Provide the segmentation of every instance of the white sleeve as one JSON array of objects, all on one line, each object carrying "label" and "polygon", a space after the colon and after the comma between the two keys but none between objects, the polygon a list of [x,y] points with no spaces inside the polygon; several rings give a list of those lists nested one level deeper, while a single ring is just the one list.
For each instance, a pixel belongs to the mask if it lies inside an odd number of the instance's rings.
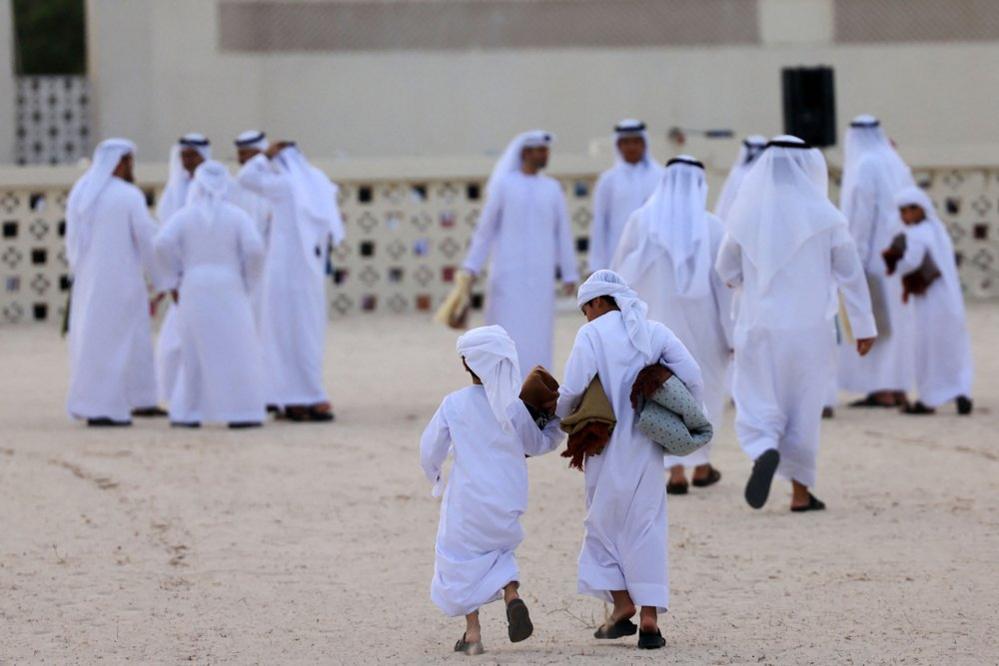
[{"label": "white sleeve", "polygon": [[[725,283],[716,270],[710,270],[710,276],[711,290],[719,323],[729,350],[734,348],[734,323],[732,303],[734,292]],[[711,247],[711,259],[716,262],[720,252],[721,241],[724,235],[720,220],[712,218],[708,221],[712,224]]]},{"label": "white sleeve", "polygon": [[593,205],[593,216],[590,233],[588,266],[591,272],[610,267],[615,248],[607,248],[609,232],[610,182],[609,172],[604,172],[598,180],[594,190]]},{"label": "white sleeve", "polygon": [[743,280],[741,246],[726,232],[719,249],[715,267],[718,277],[730,288],[735,288],[741,285]]},{"label": "white sleeve", "polygon": [[682,381],[698,403],[703,401],[704,386],[702,374],[700,367],[690,352],[674,333],[662,325],[665,337],[660,353],[660,362]]},{"label": "white sleeve", "polygon": [[237,174],[237,180],[240,185],[253,192],[271,201],[285,196],[289,191],[290,185],[286,176],[275,171],[272,167],[269,159],[261,152],[246,162]]},{"label": "white sleeve", "polygon": [[561,281],[566,284],[577,282],[579,278],[571,224],[565,198],[560,185],[555,181],[554,185],[556,193],[555,209],[556,219],[556,244]]},{"label": "white sleeve", "polygon": [[905,275],[918,269],[924,260],[925,256],[929,249],[924,239],[921,234],[905,232],[906,244],[906,249],[904,255],[897,264],[895,274],[898,275]]},{"label": "white sleeve", "polygon": [[474,233],[468,253],[463,268],[473,275],[478,275],[482,270],[491,252],[493,243],[498,232],[502,213],[502,184],[500,183],[493,192],[489,194]]},{"label": "white sleeve", "polygon": [[129,192],[129,221],[132,238],[148,277],[156,291],[163,291],[177,287],[177,268],[174,262],[167,263],[160,261],[154,242],[158,232],[158,226],[149,213],[145,198],[140,191]]},{"label": "white sleeve", "polygon": [[428,480],[434,483],[433,496],[440,496],[443,485],[441,481],[441,473],[451,447],[451,437],[444,412],[446,401],[437,410],[421,436],[420,447],[420,460],[421,466]]},{"label": "white sleeve", "polygon": [[847,218],[849,226],[849,232],[855,242],[855,249],[864,268],[871,263],[871,256],[875,251],[880,252],[882,248],[872,248],[874,233],[879,213],[878,207],[876,174],[872,170],[861,165],[858,177],[858,183],[849,201],[845,202],[843,213]]},{"label": "white sleeve", "polygon": [[597,368],[595,355],[584,326],[579,332],[566,365],[564,380],[559,387],[559,397],[555,413],[562,419],[573,411],[592,380],[597,374]]},{"label": "white sleeve", "polygon": [[870,294],[864,270],[857,252],[853,239],[845,227],[840,226],[833,229],[831,259],[832,274],[839,287],[853,334],[856,339],[872,338],[878,336],[870,298]]},{"label": "white sleeve", "polygon": [[624,259],[633,252],[639,246],[642,241],[640,230],[640,220],[637,210],[629,218],[623,230],[617,247],[609,258],[609,262],[604,262],[603,267],[608,268],[615,271],[619,271]]},{"label": "white sleeve", "polygon": [[235,209],[239,212],[240,223],[238,229],[239,236],[238,240],[245,287],[248,292],[253,290],[261,277],[263,272],[265,256],[265,249],[264,242],[252,218],[241,210]]},{"label": "white sleeve", "polygon": [[556,448],[564,436],[559,427],[559,420],[555,419],[549,422],[543,430],[539,428],[524,405],[520,403],[513,408],[517,410],[513,420],[523,444],[525,454],[533,457],[543,455],[550,452]]}]

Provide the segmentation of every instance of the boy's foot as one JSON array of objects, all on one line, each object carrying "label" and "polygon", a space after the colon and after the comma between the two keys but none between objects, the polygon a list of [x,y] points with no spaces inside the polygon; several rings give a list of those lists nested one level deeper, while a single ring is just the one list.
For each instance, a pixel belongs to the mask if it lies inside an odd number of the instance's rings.
[{"label": "boy's foot", "polygon": [[454,652],[463,652],[463,653],[470,656],[480,655],[484,653],[484,648],[481,640],[472,642],[466,641],[466,636],[464,633],[462,637],[455,645]]},{"label": "boy's foot", "polygon": [[641,631],[639,633],[638,646],[639,649],[660,649],[664,647],[666,643],[665,639],[663,638],[659,629],[657,629],[653,632]]},{"label": "boy's foot", "polygon": [[775,449],[769,449],[758,457],[754,463],[753,469],[746,486],[744,495],[747,502],[753,509],[759,509],[763,507],[767,500],[774,475],[780,462],[780,453]]},{"label": "boy's foot", "polygon": [[820,500],[810,493],[808,494],[808,504],[797,506],[792,505],[790,510],[793,512],[821,511],[826,509],[826,505]]},{"label": "boy's foot", "polygon": [[707,468],[707,472],[702,476],[698,476],[701,470],[700,466],[696,469],[692,478],[692,484],[696,487],[707,487],[713,485],[721,480],[722,476],[719,470],[718,470],[708,463]]},{"label": "boy's foot", "polygon": [[835,416],[835,411],[834,407],[830,406],[823,407],[821,415],[823,419],[833,419]]},{"label": "boy's foot", "polygon": [[973,410],[973,403],[971,399],[965,396],[960,396],[956,399],[958,415],[970,415]]},{"label": "boy's foot", "polygon": [[606,623],[596,630],[594,637],[598,639],[617,639],[622,637],[634,635],[638,630],[637,625],[629,619],[623,619],[613,623]]},{"label": "boy's foot", "polygon": [[930,408],[920,401],[918,401],[912,404],[907,405],[903,408],[902,413],[910,415],[931,415],[935,413],[935,409]]},{"label": "boy's foot", "polygon": [[150,407],[146,407],[133,409],[131,413],[133,417],[148,418],[167,417],[168,412],[157,406],[152,406]]},{"label": "boy's foot", "polygon": [[90,427],[126,427],[132,425],[131,421],[117,421],[107,417],[100,417],[94,418],[87,419],[87,425]]},{"label": "boy's foot", "polygon": [[508,620],[508,632],[510,641],[515,643],[525,640],[531,636],[534,628],[532,624],[527,606],[521,598],[516,598],[507,603],[506,612]]}]

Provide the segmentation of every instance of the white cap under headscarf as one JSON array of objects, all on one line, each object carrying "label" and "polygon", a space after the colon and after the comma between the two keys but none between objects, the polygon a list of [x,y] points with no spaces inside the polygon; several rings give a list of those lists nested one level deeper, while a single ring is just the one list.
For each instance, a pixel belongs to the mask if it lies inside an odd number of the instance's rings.
[{"label": "white cap under headscarf", "polygon": [[245,148],[256,149],[262,151],[266,151],[269,145],[265,132],[257,130],[247,130],[238,135],[234,142],[236,148]]},{"label": "white cap under headscarf", "polygon": [[482,382],[491,410],[503,429],[512,432],[513,426],[509,412],[510,407],[519,397],[521,386],[521,377],[517,352],[515,344],[503,327],[495,325],[472,329],[458,338],[456,346],[457,351],[471,370]]},{"label": "white cap under headscarf", "polygon": [[228,169],[220,162],[209,160],[202,163],[196,168],[186,204],[196,207],[209,223],[215,219],[216,211],[220,203],[224,201],[229,190],[231,181]]},{"label": "white cap under headscarf", "polygon": [[689,155],[681,155],[669,161],[658,186],[649,199],[633,216],[640,219],[646,238],[633,252],[622,258],[618,270],[623,274],[634,278],[645,273],[653,262],[659,259],[664,253],[671,258],[677,290],[682,295],[689,298],[705,297],[709,292],[714,259],[711,253],[708,223],[706,219],[707,184],[703,164]]},{"label": "white cap under headscarf", "polygon": [[531,130],[518,135],[510,142],[495,165],[487,183],[486,189],[487,195],[492,193],[499,181],[508,174],[520,170],[522,163],[522,151],[526,148],[545,146],[550,146],[554,139],[553,135],[543,130]]},{"label": "white cap under headscarf", "polygon": [[616,162],[620,164],[624,162],[623,156],[617,146],[617,142],[621,139],[625,138],[636,137],[643,139],[645,143],[646,149],[643,155],[641,162],[647,164],[653,161],[649,148],[649,139],[646,126],[643,121],[635,119],[625,119],[620,121],[615,125],[614,130],[613,142],[615,147],[616,157]]},{"label": "white cap under headscarf", "polygon": [[626,282],[620,275],[610,270],[603,269],[595,272],[580,286],[577,295],[577,305],[581,307],[597,297],[606,296],[613,298],[621,312],[630,342],[644,357],[651,356],[651,343],[647,323],[648,306]]},{"label": "white cap under headscarf", "polygon": [[759,275],[758,287],[761,295],[767,291],[774,277],[806,242],[816,235],[837,225],[847,225],[843,214],[828,200],[828,180],[826,164],[822,153],[796,137],[785,135],[774,138],[745,177],[728,219],[728,233],[739,243],[745,256],[755,267]]},{"label": "white cap under headscarf", "polygon": [[840,194],[840,207],[845,210],[858,184],[859,168],[861,163],[873,157],[882,159],[890,170],[889,176],[894,190],[897,190],[914,184],[909,167],[904,162],[884,132],[877,117],[869,115],[861,115],[854,118],[846,134],[844,145],[843,179]]},{"label": "white cap under headscarf", "polygon": [[913,185],[904,188],[897,193],[895,198],[898,208],[909,205],[918,205],[924,212],[925,220],[919,224],[929,225],[932,232],[933,240],[932,248],[940,251],[942,256],[938,256],[934,253],[933,259],[941,272],[946,288],[952,293],[952,298],[948,300],[948,305],[963,305],[963,300],[960,279],[955,260],[955,255],[952,240],[946,227],[939,217],[932,201],[928,194],[918,186]]},{"label": "white cap under headscarf", "polygon": [[168,180],[157,205],[157,216],[161,224],[166,222],[168,217],[181,209],[186,204],[189,184],[193,177],[183,166],[181,154],[184,149],[192,148],[198,152],[205,161],[211,159],[210,141],[203,135],[199,133],[188,133],[183,136],[171,148],[169,160]]},{"label": "white cap under headscarf", "polygon": [[97,200],[113,176],[114,171],[122,159],[127,155],[136,153],[136,145],[127,139],[113,138],[101,142],[95,150],[91,164],[84,174],[73,187],[69,195],[67,206],[66,243],[67,258],[71,266],[75,265],[89,243],[93,221],[93,210]]},{"label": "white cap under headscarf", "polygon": [[752,165],[763,151],[768,141],[766,137],[759,135],[750,135],[743,140],[736,159],[731,168],[715,206],[714,213],[724,220],[730,210],[742,181]]}]

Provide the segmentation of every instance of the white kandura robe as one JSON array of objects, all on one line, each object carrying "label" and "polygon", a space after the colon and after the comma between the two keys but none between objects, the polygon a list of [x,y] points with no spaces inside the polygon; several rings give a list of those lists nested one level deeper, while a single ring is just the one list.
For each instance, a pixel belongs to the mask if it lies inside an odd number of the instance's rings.
[{"label": "white kandura robe", "polygon": [[162,259],[178,264],[183,274],[177,307],[181,348],[180,372],[169,401],[171,420],[177,422],[263,422],[265,415],[261,353],[250,303],[250,293],[262,270],[264,254],[263,244],[253,222],[242,210],[231,204],[222,201],[210,223],[197,206],[188,206],[172,216],[155,240],[157,252]]},{"label": "white kandura robe", "polygon": [[744,285],[734,333],[735,346],[733,396],[737,406],[736,431],[741,447],[753,461],[768,449],[777,449],[781,457],[778,473],[785,478],[814,488],[822,409],[828,394],[828,375],[834,371],[834,332],[832,321],[836,306],[835,287],[839,286],[855,335],[859,338],[876,336],[866,280],[852,239],[845,225],[839,224],[813,236],[803,244],[773,278],[761,301],[757,299],[758,269],[744,256],[738,243],[728,235],[722,243],[717,262],[718,275],[729,285]]},{"label": "white kandura robe", "polygon": [[326,242],[318,243],[306,253],[302,238],[304,222],[300,221],[294,199],[291,178],[287,173],[274,169],[265,155],[259,154],[247,162],[240,171],[237,180],[241,186],[264,197],[270,205],[272,216],[263,280],[260,337],[263,353],[265,380],[265,396],[267,403],[282,407],[290,405],[312,405],[327,402],[328,398],[323,382],[323,362],[327,316],[325,293],[325,270],[328,248]]},{"label": "white kandura robe", "polygon": [[941,271],[941,277],[934,281],[924,295],[910,295],[908,306],[913,309],[915,318],[915,356],[914,361],[915,379],[920,401],[933,409],[960,396],[970,397],[973,378],[973,367],[962,292],[955,262],[953,247],[947,231],[941,223],[928,219],[918,224],[905,227],[906,251],[892,278],[901,282],[901,276],[917,270],[928,252]]},{"label": "white kandura robe", "polygon": [[[169,293],[165,298],[167,305],[166,312],[162,321],[157,339],[155,355],[158,393],[159,402],[168,405],[181,370],[182,346],[178,309],[173,301],[172,297]],[[185,202],[192,182],[190,174],[185,170],[174,185],[178,191],[168,196],[165,191],[161,194],[162,203],[158,210],[160,230],[164,227],[171,217],[183,207],[176,202]],[[160,270],[164,276],[163,286],[165,290],[177,290],[180,280],[180,272],[177,266],[159,259]]]},{"label": "white kandura robe", "polygon": [[630,343],[621,312],[611,311],[584,325],[579,331],[567,364],[557,409],[558,416],[565,417],[575,408],[594,376],[598,376],[614,410],[617,422],[609,443],[602,453],[586,460],[584,473],[587,514],[584,522],[585,534],[579,559],[578,592],[612,602],[611,591],[626,589],[637,606],[655,606],[663,612],[669,604],[667,529],[667,510],[662,448],[636,430],[635,411],[630,402],[631,389],[638,374],[645,366],[659,362],[668,367],[687,387],[698,401],[703,399],[703,381],[696,361],[676,336],[660,322],[647,321],[652,353],[647,359]]},{"label": "white kandura robe", "polygon": [[453,453],[454,462],[441,505],[431,597],[434,603],[449,616],[466,615],[499,598],[502,589],[508,582],[520,580],[514,551],[524,537],[519,518],[527,508],[528,490],[526,455],[537,456],[553,450],[562,438],[558,420],[553,420],[543,431],[538,428],[521,401],[517,400],[509,408],[514,429],[510,432],[503,430],[490,406],[483,385],[473,385],[452,393],[446,397],[423,433],[420,446],[421,465],[429,481],[441,484],[442,468],[449,453]]},{"label": "white kandura robe", "polygon": [[[713,214],[705,214],[705,220],[709,228],[711,267],[708,273],[710,288],[706,297],[692,298],[679,294],[671,255],[666,250],[644,270],[624,261],[639,245],[652,242],[647,240],[649,232],[640,216],[633,216],[626,227],[611,266],[649,306],[648,318],[665,324],[693,355],[701,370],[704,386],[704,404],[706,413],[716,432],[720,430],[729,391],[732,353],[732,293],[713,269],[713,260],[717,255],[724,233],[722,222]],[[711,443],[684,457],[665,456],[666,467],[677,465],[696,466],[710,463]]]},{"label": "white kandura robe", "polygon": [[864,394],[882,390],[907,391],[913,386],[913,358],[915,347],[913,309],[903,306],[901,282],[886,275],[886,267],[881,253],[903,229],[894,197],[901,188],[914,184],[910,176],[906,182],[901,182],[895,171],[877,155],[870,155],[858,164],[857,185],[850,201],[843,202],[843,212],[849,223],[850,232],[855,241],[862,265],[869,274],[876,276],[882,287],[887,307],[890,329],[885,336],[883,331],[877,343],[866,357],[859,357],[851,344],[840,345],[838,376],[840,387],[848,391]]},{"label": "white kandura robe", "polygon": [[479,274],[492,252],[486,301],[486,323],[502,325],[516,344],[521,371],[525,376],[537,365],[552,367],[555,306],[555,280],[557,268],[564,282],[571,283],[578,279],[570,222],[561,186],[555,179],[542,175],[528,175],[516,170],[503,177],[488,197],[473,237],[464,268],[474,274]]},{"label": "white kandura robe", "polygon": [[631,215],[642,206],[656,189],[663,176],[664,168],[650,158],[634,165],[619,159],[615,166],[601,174],[594,189],[593,200],[593,218],[590,231],[588,263],[590,272],[610,268],[622,234]]},{"label": "white kandura robe", "polygon": [[145,276],[158,276],[153,247],[156,225],[148,212],[144,195],[137,187],[113,176],[94,205],[89,240],[71,267],[73,274],[69,334],[71,372],[67,408],[70,415],[79,418],[109,418],[119,421],[130,421],[132,409],[155,406],[157,397],[148,291]]},{"label": "white kandura robe", "polygon": [[[254,222],[263,242],[265,256],[269,245],[269,240],[273,214],[268,201],[257,193],[237,183],[233,183],[231,200],[249,215]],[[260,331],[262,319],[263,280],[258,280],[251,294],[251,302],[253,309],[255,323]]]}]

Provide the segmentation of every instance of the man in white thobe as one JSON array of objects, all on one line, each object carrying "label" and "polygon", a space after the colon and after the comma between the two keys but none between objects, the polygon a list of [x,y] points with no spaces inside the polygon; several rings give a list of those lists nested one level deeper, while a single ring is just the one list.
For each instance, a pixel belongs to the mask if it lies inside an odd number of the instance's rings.
[{"label": "man in white thobe", "polygon": [[[648,202],[632,215],[626,226],[612,266],[649,306],[649,318],[663,323],[680,339],[696,360],[702,372],[706,413],[716,432],[720,429],[728,391],[732,344],[731,292],[714,272],[714,264],[724,231],[722,222],[706,210],[708,188],[703,164],[689,155],[682,155],[668,161],[662,180]],[[721,479],[721,473],[710,465],[710,443],[685,457],[665,456],[671,476],[666,488],[669,494],[687,494],[688,486],[684,467],[694,467],[692,482],[695,487],[708,487]]]},{"label": "man in white thobe", "polygon": [[730,170],[714,208],[714,213],[724,221],[730,211],[743,179],[764,149],[768,141],[763,135],[750,135],[744,139],[740,147],[737,157]]},{"label": "man in white thobe", "polygon": [[559,276],[567,292],[571,292],[578,277],[570,223],[563,191],[558,181],[540,173],[547,165],[552,136],[544,131],[536,130],[519,134],[507,147],[494,169],[487,184],[486,201],[463,267],[472,276],[479,275],[492,254],[486,300],[486,323],[502,325],[516,343],[521,371],[526,375],[537,365],[551,368],[554,330],[555,298],[554,280]]},{"label": "man in white thobe", "polygon": [[278,142],[246,162],[237,176],[239,184],[265,198],[270,205],[273,217],[264,272],[261,325],[260,330],[264,362],[266,403],[281,409],[286,417],[294,421],[333,421],[333,413],[323,382],[323,363],[327,317],[325,290],[326,264],[330,245],[338,246],[346,236],[336,200],[337,188],[324,173],[310,164],[293,142]]},{"label": "man in white thobe", "polygon": [[885,134],[876,118],[864,114],[855,118],[846,134],[840,208],[846,217],[872,292],[872,298],[880,328],[879,343],[867,357],[859,358],[846,344],[839,347],[839,385],[843,390],[866,395],[850,406],[879,407],[905,406],[905,394],[913,385],[914,325],[912,308],[903,307],[901,281],[886,279],[886,268],[881,253],[903,229],[895,202],[897,191],[915,184],[910,171]]},{"label": "man in white thobe", "polygon": [[[272,213],[270,205],[266,199],[250,189],[235,183],[233,195],[233,202],[245,211],[254,221],[264,244],[266,254],[272,219]],[[237,160],[241,166],[257,155],[267,150],[269,143],[264,132],[256,130],[249,130],[240,134],[234,141],[237,152]],[[261,326],[262,308],[263,281],[259,280],[253,290],[251,297],[255,321],[259,330]]]},{"label": "man in white thobe", "polygon": [[780,136],[771,141],[759,161],[747,175],[733,205],[717,263],[718,274],[732,288],[741,286],[742,294],[734,334],[735,355],[733,393],[737,408],[736,431],[741,447],[755,463],[744,493],[748,504],[757,509],[765,505],[775,471],[793,483],[792,512],[822,510],[825,505],[809,491],[815,484],[822,409],[826,394],[826,378],[835,366],[832,319],[837,310],[836,288],[840,288],[861,356],[869,351],[877,334],[864,274],[844,217],[827,199],[828,178],[823,155],[796,137]]},{"label": "man in white thobe", "polygon": [[[203,135],[196,132],[183,135],[172,148],[170,154],[168,180],[157,206],[157,217],[161,229],[168,222],[169,218],[185,206],[195,170],[200,164],[211,158],[210,141]],[[160,329],[156,350],[156,363],[159,400],[164,404],[169,404],[179,374],[182,355],[180,329],[176,304],[171,297]],[[161,263],[161,268],[167,281],[166,286],[172,293],[176,293],[181,277],[179,266]]]},{"label": "man in white thobe", "polygon": [[920,269],[928,256],[941,275],[931,283],[923,294],[908,294],[908,306],[914,310],[915,328],[915,355],[914,366],[918,401],[904,410],[910,414],[931,414],[938,407],[952,400],[956,401],[959,414],[966,415],[972,412],[971,390],[973,371],[969,337],[965,316],[964,301],[951,238],[926,192],[914,185],[896,194],[896,202],[905,225],[905,249],[892,274],[892,279],[897,279]]},{"label": "man in white thobe", "polygon": [[[667,544],[667,503],[663,480],[663,449],[635,428],[636,414],[631,402],[631,391],[639,372],[649,365],[662,363],[678,377],[698,401],[703,400],[703,382],[697,363],[683,344],[664,324],[646,319],[647,307],[619,275],[606,269],[594,273],[579,289],[577,301],[588,321],[579,331],[567,363],[557,409],[558,416],[564,418],[577,407],[591,381],[597,376],[612,406],[617,422],[604,452],[586,459],[584,471],[586,508],[584,540],[578,562],[578,592],[615,604],[609,620],[596,631],[595,638],[612,639],[639,633],[639,647],[653,649],[665,645],[658,626],[657,615],[669,607]],[[639,627],[630,621],[638,605],[641,609]]]},{"label": "man in white thobe", "polygon": [[528,486],[526,457],[545,454],[554,449],[562,438],[557,418],[540,429],[519,397],[521,374],[514,342],[500,326],[476,327],[459,338],[456,349],[472,378],[472,385],[446,396],[423,433],[420,445],[420,462],[428,479],[435,484],[434,495],[440,497],[444,462],[452,454],[454,461],[441,506],[431,598],[448,616],[466,616],[466,633],[456,650],[472,654],[482,650],[478,608],[503,596],[513,643],[529,638],[533,629],[526,606],[519,598],[520,574],[514,552],[524,537],[519,519],[527,507]]},{"label": "man in white thobe", "polygon": [[180,372],[170,397],[170,417],[173,424],[196,428],[203,422],[223,422],[233,428],[259,426],[264,418],[263,379],[260,350],[249,298],[252,287],[262,272],[264,255],[263,244],[252,220],[241,209],[226,201],[232,185],[225,165],[210,160],[197,167],[187,205],[170,217],[155,239],[155,247],[161,261],[178,267],[181,275],[177,308],[181,346]]},{"label": "man in white thobe", "polygon": [[130,425],[133,410],[149,412],[156,404],[156,385],[146,276],[159,278],[152,245],[157,226],[149,214],[143,192],[133,184],[134,143],[123,139],[109,139],[97,146],[91,166],[73,187],[67,204],[66,251],[73,278],[69,323],[70,377],[67,410],[72,417],[84,419],[92,426]]},{"label": "man in white thobe", "polygon": [[601,174],[594,189],[593,204],[593,218],[590,231],[588,264],[590,272],[610,267],[625,225],[632,214],[645,203],[660,183],[663,169],[649,153],[647,131],[644,122],[632,119],[620,121],[614,128],[615,147],[617,156],[614,166]]}]

